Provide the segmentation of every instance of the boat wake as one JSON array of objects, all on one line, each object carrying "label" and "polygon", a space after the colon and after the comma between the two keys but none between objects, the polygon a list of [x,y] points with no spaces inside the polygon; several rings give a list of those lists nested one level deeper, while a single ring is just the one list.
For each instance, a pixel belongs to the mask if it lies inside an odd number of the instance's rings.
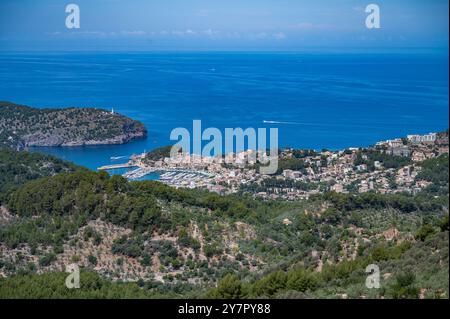
[{"label": "boat wake", "polygon": [[115,157],[110,157],[110,160],[118,160],[128,158],[128,156],[113,156]]},{"label": "boat wake", "polygon": [[264,120],[263,123],[266,124],[278,124],[295,125],[300,125],[303,123],[294,122],[278,121],[270,121]]}]

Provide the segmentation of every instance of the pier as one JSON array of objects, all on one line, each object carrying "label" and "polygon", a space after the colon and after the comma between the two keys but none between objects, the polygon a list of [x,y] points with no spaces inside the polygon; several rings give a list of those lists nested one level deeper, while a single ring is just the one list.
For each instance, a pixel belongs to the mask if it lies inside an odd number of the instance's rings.
[{"label": "pier", "polygon": [[155,172],[158,170],[154,168],[146,168],[140,167],[136,169],[128,172],[127,172],[124,174],[122,176],[128,179],[130,179],[132,180],[141,178],[153,172]]},{"label": "pier", "polygon": [[134,167],[137,165],[130,163],[124,163],[122,164],[108,165],[102,166],[96,169],[100,171],[109,170],[118,169]]}]

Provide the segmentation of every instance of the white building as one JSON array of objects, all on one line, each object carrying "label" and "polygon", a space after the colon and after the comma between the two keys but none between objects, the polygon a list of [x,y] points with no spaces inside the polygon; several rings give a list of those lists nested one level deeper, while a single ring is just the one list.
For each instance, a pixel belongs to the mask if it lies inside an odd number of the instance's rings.
[{"label": "white building", "polygon": [[422,135],[408,135],[407,137],[410,142],[415,143],[431,142],[435,142],[437,138],[437,134],[435,133],[428,133],[430,134]]}]

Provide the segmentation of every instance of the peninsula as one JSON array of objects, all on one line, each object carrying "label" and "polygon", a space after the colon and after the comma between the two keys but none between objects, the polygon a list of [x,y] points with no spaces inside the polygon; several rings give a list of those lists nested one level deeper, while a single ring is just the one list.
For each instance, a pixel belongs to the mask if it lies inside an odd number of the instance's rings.
[{"label": "peninsula", "polygon": [[33,146],[72,146],[122,144],[138,138],[143,138],[147,136],[147,131],[144,125],[140,122],[110,111],[92,108],[38,109],[6,102],[0,102],[0,146],[20,150],[26,147]]}]

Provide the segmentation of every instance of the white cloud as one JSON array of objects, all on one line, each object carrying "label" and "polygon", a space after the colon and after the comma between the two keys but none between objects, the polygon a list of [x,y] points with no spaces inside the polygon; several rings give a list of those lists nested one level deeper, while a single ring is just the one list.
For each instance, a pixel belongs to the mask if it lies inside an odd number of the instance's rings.
[{"label": "white cloud", "polygon": [[173,29],[170,33],[171,35],[178,36],[182,36],[186,33],[184,31],[174,30]]},{"label": "white cloud", "polygon": [[309,22],[302,22],[289,26],[290,29],[297,30],[320,30],[333,29],[334,27],[333,25],[325,24],[316,24]]},{"label": "white cloud", "polygon": [[224,32],[217,30],[210,29],[198,30],[188,28],[183,30],[170,30],[152,31],[132,30],[110,31],[96,31],[68,30],[64,32],[53,32],[45,33],[49,36],[60,37],[80,37],[96,39],[107,39],[136,37],[176,38],[197,39],[203,38],[210,39],[241,39],[264,40],[283,40],[287,38],[287,35],[283,32],[279,31],[273,32],[264,31],[256,32],[244,32],[232,31]]},{"label": "white cloud", "polygon": [[257,33],[253,33],[245,34],[241,37],[259,40],[283,40],[287,38],[286,34],[282,32],[269,33],[267,32],[261,32]]},{"label": "white cloud", "polygon": [[121,34],[124,35],[129,35],[134,36],[132,35],[141,36],[148,34],[146,32],[141,30],[133,31],[128,31],[125,30],[121,31]]},{"label": "white cloud", "polygon": [[75,37],[80,36],[80,37],[103,38],[126,37],[135,36],[144,36],[148,34],[144,31],[138,30],[128,31],[130,30],[124,30],[116,32],[112,31],[107,32],[105,31],[75,31],[71,30],[66,32],[51,32],[45,34],[52,36],[61,36],[63,37],[68,36]]},{"label": "white cloud", "polygon": [[210,29],[204,30],[197,30],[187,29],[185,30],[173,30],[169,32],[165,31],[161,31],[159,34],[163,36],[171,36],[169,35],[180,37],[188,37],[203,36],[212,37],[216,36],[220,34],[220,31]]},{"label": "white cloud", "polygon": [[214,30],[210,29],[205,30],[201,31],[201,34],[209,36],[214,36],[219,34],[221,32],[219,31]]}]

